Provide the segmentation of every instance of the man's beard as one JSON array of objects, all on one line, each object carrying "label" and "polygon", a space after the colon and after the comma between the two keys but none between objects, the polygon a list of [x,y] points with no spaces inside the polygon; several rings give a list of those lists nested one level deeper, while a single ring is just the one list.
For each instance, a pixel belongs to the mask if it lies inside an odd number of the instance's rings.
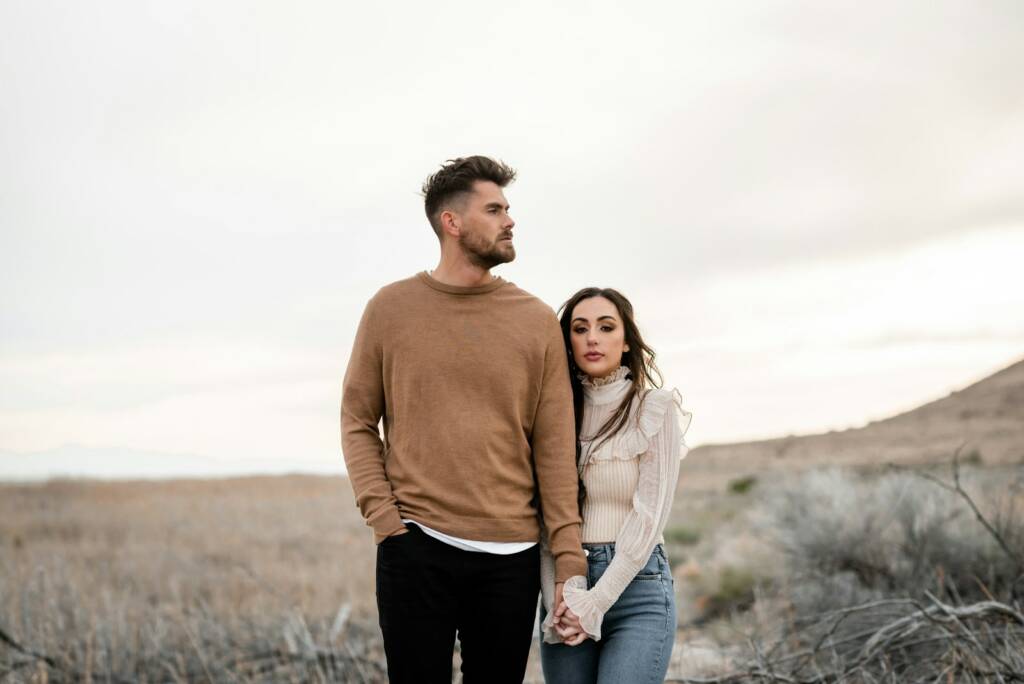
[{"label": "man's beard", "polygon": [[500,264],[512,261],[515,257],[515,250],[510,242],[505,248],[500,240],[494,243],[490,243],[473,233],[467,233],[462,238],[459,243],[470,262],[476,266],[488,270]]}]

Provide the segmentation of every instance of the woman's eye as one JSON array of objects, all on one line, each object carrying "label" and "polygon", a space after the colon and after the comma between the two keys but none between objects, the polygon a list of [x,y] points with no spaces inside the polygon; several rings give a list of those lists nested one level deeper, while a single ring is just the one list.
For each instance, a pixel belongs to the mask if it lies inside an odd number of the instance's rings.
[{"label": "woman's eye", "polygon": [[586,332],[586,329],[584,328],[578,328],[574,329],[574,332],[578,334],[581,334]]},{"label": "woman's eye", "polygon": [[604,326],[600,329],[605,332],[610,332],[614,330],[614,326]]}]

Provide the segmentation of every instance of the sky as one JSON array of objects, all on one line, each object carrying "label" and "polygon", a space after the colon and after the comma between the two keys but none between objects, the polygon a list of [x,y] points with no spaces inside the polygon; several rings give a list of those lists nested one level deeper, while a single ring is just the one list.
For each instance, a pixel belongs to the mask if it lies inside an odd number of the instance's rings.
[{"label": "sky", "polygon": [[1017,2],[709,2],[421,3],[119,2],[70,4],[35,0],[0,4],[0,150],[0,478],[182,476],[293,472],[342,473],[338,419],[341,380],[361,308],[381,285],[436,266],[438,244],[423,215],[420,185],[446,159],[478,153],[502,159],[520,172],[508,190],[519,257],[494,271],[556,307],[583,285],[613,286],[629,296],[669,386],[678,387],[694,419],[686,439],[691,446],[855,427],[944,395],[1024,357],[1024,78],[1024,6]]}]

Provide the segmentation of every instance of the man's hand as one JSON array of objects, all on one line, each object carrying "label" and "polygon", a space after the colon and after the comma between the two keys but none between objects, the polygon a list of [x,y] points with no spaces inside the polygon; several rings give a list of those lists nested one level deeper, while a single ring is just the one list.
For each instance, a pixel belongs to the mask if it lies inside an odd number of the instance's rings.
[{"label": "man's hand", "polygon": [[577,646],[590,636],[584,629],[581,624],[579,618],[568,606],[563,600],[556,611],[555,629],[564,644],[571,646]]},{"label": "man's hand", "polygon": [[403,524],[403,527],[396,531],[390,534],[387,538],[390,538],[408,533],[410,530],[408,526]]},{"label": "man's hand", "polygon": [[556,582],[555,587],[555,594],[553,604],[553,608],[552,623],[557,633],[564,639],[563,630],[571,628],[569,624],[562,625],[561,622],[567,608],[563,598],[564,582]]},{"label": "man's hand", "polygon": [[[578,620],[568,609],[563,597],[564,582],[556,582],[555,587],[555,594],[553,604],[553,626],[556,632],[564,643],[567,637],[571,637],[578,634]],[[570,620],[575,619],[575,626]],[[568,618],[569,614],[573,618]],[[567,620],[564,624],[562,620]]]},{"label": "man's hand", "polygon": [[582,627],[578,617],[569,608],[563,598],[563,591],[564,583],[559,582],[555,584],[554,606],[556,607],[553,617],[553,627],[565,645],[577,646],[590,636]]}]

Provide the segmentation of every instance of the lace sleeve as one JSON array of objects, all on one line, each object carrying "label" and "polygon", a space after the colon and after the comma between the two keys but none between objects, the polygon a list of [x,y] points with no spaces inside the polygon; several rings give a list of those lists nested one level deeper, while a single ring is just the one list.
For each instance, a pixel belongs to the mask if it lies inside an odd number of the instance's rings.
[{"label": "lace sleeve", "polygon": [[554,609],[553,603],[555,582],[555,575],[554,558],[550,550],[546,530],[541,521],[540,546],[540,573],[541,595],[544,608],[550,614]]},{"label": "lace sleeve", "polygon": [[[585,631],[596,640],[600,639],[602,618],[648,560],[661,535],[670,513],[681,459],[685,454],[680,416],[688,426],[689,414],[680,414],[670,409],[663,412],[663,421],[657,433],[649,437],[647,450],[640,456],[638,485],[633,497],[633,508],[615,539],[615,554],[608,567],[594,587],[588,590],[567,584],[564,590],[564,599],[572,611],[578,616]],[[672,395],[666,392],[659,399],[675,402]]]},{"label": "lace sleeve", "polygon": [[[553,644],[562,643],[554,628],[553,621],[555,584],[555,562],[547,538],[547,532],[541,519],[540,550],[540,567],[541,599],[546,612],[545,619],[541,626],[544,642]],[[573,586],[586,589],[586,577],[577,575],[567,579],[565,586]]]}]

